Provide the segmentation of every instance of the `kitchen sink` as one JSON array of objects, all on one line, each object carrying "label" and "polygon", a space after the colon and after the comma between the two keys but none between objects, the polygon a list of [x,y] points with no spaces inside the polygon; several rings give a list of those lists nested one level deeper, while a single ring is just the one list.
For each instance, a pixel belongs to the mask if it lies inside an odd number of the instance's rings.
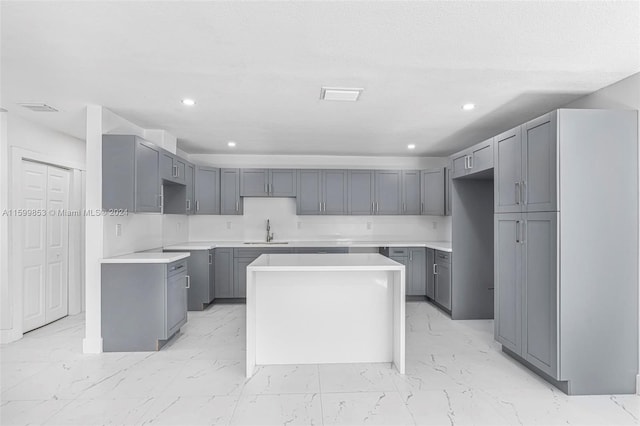
[{"label": "kitchen sink", "polygon": [[290,243],[288,242],[279,242],[281,241],[275,242],[270,242],[260,241],[258,242],[243,242],[243,244],[252,245],[286,245]]}]

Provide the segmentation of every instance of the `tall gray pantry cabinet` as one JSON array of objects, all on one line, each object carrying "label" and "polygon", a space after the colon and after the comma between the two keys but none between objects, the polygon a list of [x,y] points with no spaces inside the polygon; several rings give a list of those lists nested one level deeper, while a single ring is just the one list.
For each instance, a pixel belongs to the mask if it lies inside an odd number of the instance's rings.
[{"label": "tall gray pantry cabinet", "polygon": [[598,394],[635,393],[638,368],[638,178],[637,111],[628,111],[559,109],[497,136],[494,147],[495,179],[494,183],[495,299],[495,336],[505,351],[569,394]]}]

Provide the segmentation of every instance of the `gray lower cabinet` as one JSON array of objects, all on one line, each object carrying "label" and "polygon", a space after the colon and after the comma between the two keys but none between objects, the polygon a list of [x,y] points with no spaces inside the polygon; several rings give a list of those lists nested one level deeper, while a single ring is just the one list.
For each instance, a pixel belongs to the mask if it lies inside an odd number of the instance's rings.
[{"label": "gray lower cabinet", "polygon": [[[190,285],[187,292],[188,311],[201,311],[214,300],[214,295],[215,291],[214,286],[215,271],[214,264],[214,249],[208,250],[189,250],[190,256],[187,261],[190,279]],[[185,250],[163,250],[166,252],[181,252]]]},{"label": "gray lower cabinet", "polygon": [[123,351],[146,351],[159,350],[187,321],[187,299],[188,269],[186,259],[167,264],[147,264],[115,263],[101,264],[101,324],[104,352]]},{"label": "gray lower cabinet", "polygon": [[435,250],[430,248],[426,248],[426,296],[431,300],[435,299]]},{"label": "gray lower cabinet", "polygon": [[401,185],[402,191],[402,205],[401,214],[408,215],[417,215],[421,214],[421,172],[418,170],[402,170],[402,181]]},{"label": "gray lower cabinet", "polygon": [[216,214],[220,214],[220,169],[212,167],[198,166],[195,169],[195,199],[194,214],[205,214],[209,215]]},{"label": "gray lower cabinet", "polygon": [[214,251],[214,281],[215,285],[214,294],[216,299],[233,298],[234,296],[234,255],[233,248],[216,248]]},{"label": "gray lower cabinet", "polygon": [[240,194],[240,169],[234,168],[222,168],[220,171],[220,215],[243,215],[243,203]]},{"label": "gray lower cabinet", "polygon": [[446,186],[445,173],[445,168],[438,168],[440,169],[423,170],[421,173],[421,214],[426,215],[434,215],[443,216],[446,212],[446,201],[445,190]]},{"label": "gray lower cabinet", "polygon": [[128,135],[104,135],[102,146],[102,179],[103,183],[102,196],[102,209],[126,209],[130,212],[160,213],[162,208],[161,197],[161,187],[159,169],[161,149],[154,144],[136,136]]},{"label": "gray lower cabinet", "polygon": [[258,256],[254,257],[235,257],[233,265],[234,265],[234,279],[233,292],[234,298],[246,298],[246,267],[255,260]]},{"label": "gray lower cabinet", "polygon": [[426,252],[424,248],[420,247],[411,248],[407,247],[402,248],[396,247],[386,248],[381,249],[381,253],[387,256],[393,260],[405,266],[405,292],[406,296],[426,296]]},{"label": "gray lower cabinet", "polygon": [[401,194],[402,190],[402,174],[400,170],[376,170],[374,175],[375,179],[375,214],[380,215],[398,215],[402,213],[402,198]]},{"label": "gray lower cabinet", "polygon": [[451,253],[435,250],[435,263],[434,286],[434,301],[443,308],[449,311],[452,309],[451,298],[452,291],[451,258]]},{"label": "gray lower cabinet", "polygon": [[299,248],[294,248],[293,252],[301,254],[339,254],[348,253],[349,249],[346,247],[297,247]]}]

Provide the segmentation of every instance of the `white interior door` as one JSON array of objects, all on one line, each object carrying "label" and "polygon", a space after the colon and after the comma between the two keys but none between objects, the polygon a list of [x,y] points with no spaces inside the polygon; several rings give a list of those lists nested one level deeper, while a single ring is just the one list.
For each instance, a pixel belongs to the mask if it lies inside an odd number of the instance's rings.
[{"label": "white interior door", "polygon": [[58,168],[28,161],[22,161],[22,207],[24,215],[20,218],[22,225],[22,262],[23,314],[23,332],[26,332],[67,315],[68,311],[68,216],[56,215],[47,214],[52,210],[68,210],[69,194],[69,172]]}]

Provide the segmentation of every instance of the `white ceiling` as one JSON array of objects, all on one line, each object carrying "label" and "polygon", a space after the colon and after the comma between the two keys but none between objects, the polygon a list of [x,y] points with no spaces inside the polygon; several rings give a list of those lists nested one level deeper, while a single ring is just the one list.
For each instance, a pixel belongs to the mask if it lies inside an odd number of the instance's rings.
[{"label": "white ceiling", "polygon": [[[98,103],[145,128],[164,128],[178,137],[179,147],[190,153],[228,153],[227,141],[237,141],[234,153],[368,155],[441,155],[450,153],[630,75],[640,71],[640,1],[431,2],[182,2],[93,2],[1,2],[2,106],[14,113],[84,139],[84,105]],[[365,88],[357,103],[319,101],[321,86]],[[14,104],[19,101],[44,101],[62,110],[58,113],[34,113]],[[188,109],[179,102],[184,96],[196,99],[197,105]],[[469,101],[479,105],[474,112],[463,112],[460,106]],[[408,143],[417,144],[414,153],[406,150]]]}]

